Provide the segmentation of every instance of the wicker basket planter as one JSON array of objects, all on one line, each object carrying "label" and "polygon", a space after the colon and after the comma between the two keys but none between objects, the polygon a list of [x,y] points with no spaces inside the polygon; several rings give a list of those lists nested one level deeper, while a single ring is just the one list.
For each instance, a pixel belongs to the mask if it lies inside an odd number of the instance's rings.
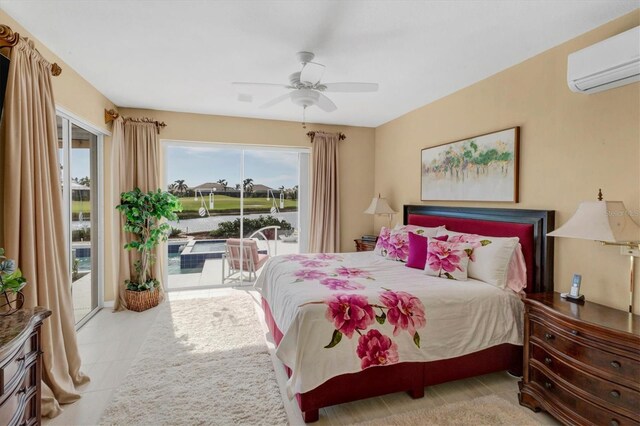
[{"label": "wicker basket planter", "polygon": [[137,291],[125,290],[125,299],[127,304],[127,308],[137,312],[141,312],[154,307],[159,304],[159,299],[160,293],[158,288],[154,288],[156,289],[141,291]]}]

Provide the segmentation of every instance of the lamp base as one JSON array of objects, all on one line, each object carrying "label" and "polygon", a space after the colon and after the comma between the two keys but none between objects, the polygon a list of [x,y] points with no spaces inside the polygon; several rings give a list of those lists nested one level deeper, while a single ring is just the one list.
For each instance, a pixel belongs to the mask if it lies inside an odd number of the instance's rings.
[{"label": "lamp base", "polygon": [[584,295],[574,296],[573,296],[568,293],[561,293],[560,296],[564,299],[571,302],[576,303],[582,304],[586,301]]}]

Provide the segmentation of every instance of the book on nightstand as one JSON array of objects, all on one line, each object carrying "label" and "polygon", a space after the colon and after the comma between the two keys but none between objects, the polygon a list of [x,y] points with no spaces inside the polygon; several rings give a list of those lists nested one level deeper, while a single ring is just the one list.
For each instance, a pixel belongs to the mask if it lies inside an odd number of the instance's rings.
[{"label": "book on nightstand", "polygon": [[375,235],[363,235],[361,238],[362,241],[372,242],[376,242],[378,237]]}]

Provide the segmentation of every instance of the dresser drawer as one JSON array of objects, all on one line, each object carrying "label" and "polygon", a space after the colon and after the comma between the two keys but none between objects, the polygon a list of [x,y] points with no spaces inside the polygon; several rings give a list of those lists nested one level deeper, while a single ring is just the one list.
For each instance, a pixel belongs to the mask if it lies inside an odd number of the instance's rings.
[{"label": "dresser drawer", "polygon": [[593,375],[568,364],[558,357],[555,356],[536,344],[531,344],[531,357],[556,375],[577,388],[593,396],[593,401],[602,404],[610,404],[611,409],[619,408],[622,414],[629,416],[635,416],[640,405],[640,392],[628,388]]},{"label": "dresser drawer", "polygon": [[582,336],[578,337],[578,333],[572,333],[571,330],[563,330],[559,328],[553,328],[531,319],[530,324],[531,341],[539,341],[542,346],[546,345],[555,349],[573,359],[600,371],[606,375],[611,375],[629,384],[636,389],[640,389],[640,384],[638,380],[640,377],[640,364],[632,359],[600,349],[590,346],[584,342],[587,340]]},{"label": "dresser drawer", "polygon": [[580,416],[581,419],[580,424],[606,425],[615,426],[638,425],[637,421],[589,402],[572,393],[570,390],[564,388],[558,381],[551,378],[532,365],[530,373],[530,381],[535,386],[544,394],[547,401],[552,401],[553,404],[561,404],[562,406],[557,409],[564,411],[568,410],[575,416]]}]

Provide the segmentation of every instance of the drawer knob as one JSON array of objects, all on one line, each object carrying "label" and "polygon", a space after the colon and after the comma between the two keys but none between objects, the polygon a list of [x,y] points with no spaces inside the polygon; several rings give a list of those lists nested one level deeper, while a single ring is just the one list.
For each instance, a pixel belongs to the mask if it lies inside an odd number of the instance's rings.
[{"label": "drawer knob", "polygon": [[545,333],[544,336],[545,339],[549,341],[554,339],[555,337],[555,336],[549,333]]},{"label": "drawer knob", "polygon": [[621,368],[621,364],[617,361],[611,361],[610,365],[614,368],[618,369]]},{"label": "drawer knob", "polygon": [[17,394],[22,394],[26,393],[26,388],[21,388],[23,389],[19,389],[17,392]]},{"label": "drawer knob", "polygon": [[553,384],[549,382],[545,382],[544,386],[545,386],[546,389],[552,389],[553,385]]},{"label": "drawer knob", "polygon": [[551,365],[552,363],[552,359],[549,357],[545,357],[544,362],[547,365]]},{"label": "drawer knob", "polygon": [[620,398],[620,392],[616,390],[612,390],[610,393],[610,396],[617,399],[618,398]]},{"label": "drawer knob", "polygon": [[26,357],[23,354],[23,356],[16,358],[17,363],[18,362],[21,362],[25,360]]},{"label": "drawer knob", "polygon": [[617,420],[613,419],[610,422],[610,426],[619,426],[620,424]]},{"label": "drawer knob", "polygon": [[578,334],[578,331],[576,330],[571,330],[571,334],[575,336],[579,335]]}]

